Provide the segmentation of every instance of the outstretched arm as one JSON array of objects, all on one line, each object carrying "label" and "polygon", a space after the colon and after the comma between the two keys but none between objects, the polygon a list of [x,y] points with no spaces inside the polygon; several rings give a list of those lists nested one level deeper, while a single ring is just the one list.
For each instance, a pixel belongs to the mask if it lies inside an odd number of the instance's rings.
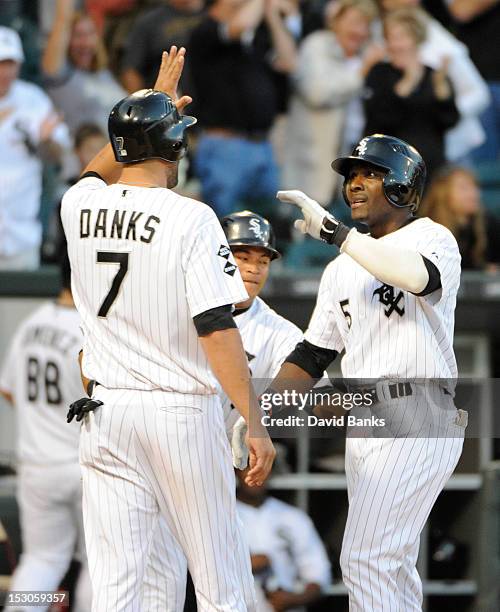
[{"label": "outstretched arm", "polygon": [[303,233],[307,233],[313,237],[338,246],[342,253],[346,253],[370,273],[382,282],[419,295],[426,289],[430,279],[428,266],[421,254],[416,251],[385,243],[369,236],[358,233],[355,228],[350,228],[336,219],[319,204],[299,190],[277,192],[277,197],[281,200],[296,205],[301,211],[304,218],[295,222],[296,227]]},{"label": "outstretched arm", "polygon": [[48,77],[54,77],[59,75],[64,65],[71,34],[71,22],[75,8],[75,0],[58,0],[56,4],[54,22],[45,49],[42,59],[42,67],[44,74]]}]

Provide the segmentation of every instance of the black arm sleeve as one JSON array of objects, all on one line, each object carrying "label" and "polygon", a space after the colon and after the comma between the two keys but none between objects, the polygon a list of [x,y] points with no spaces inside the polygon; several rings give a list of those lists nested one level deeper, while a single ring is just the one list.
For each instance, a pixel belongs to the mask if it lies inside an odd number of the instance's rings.
[{"label": "black arm sleeve", "polygon": [[232,305],[224,305],[206,311],[193,317],[193,321],[199,336],[205,336],[213,332],[237,327],[232,314]]},{"label": "black arm sleeve", "polygon": [[425,265],[428,272],[429,278],[428,282],[425,288],[419,293],[414,294],[420,296],[425,296],[433,292],[442,287],[440,273],[438,268],[428,259],[425,256],[421,255]]},{"label": "black arm sleeve", "polygon": [[337,351],[318,347],[310,343],[306,339],[297,344],[295,348],[285,360],[285,362],[293,363],[309,374],[313,378],[318,379],[322,377],[325,369],[331,364],[338,354]]},{"label": "black arm sleeve", "polygon": [[87,171],[79,177],[79,180],[91,177],[96,178],[105,182],[101,175],[100,176],[97,172],[91,171]]}]

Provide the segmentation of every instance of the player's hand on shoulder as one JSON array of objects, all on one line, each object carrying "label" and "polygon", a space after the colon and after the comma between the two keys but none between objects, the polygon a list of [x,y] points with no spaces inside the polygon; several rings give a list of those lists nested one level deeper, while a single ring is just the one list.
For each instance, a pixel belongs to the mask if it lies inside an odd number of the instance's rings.
[{"label": "player's hand on shoulder", "polygon": [[70,404],[69,410],[67,414],[67,423],[71,423],[75,417],[77,422],[80,422],[88,412],[96,410],[99,406],[103,405],[103,402],[99,400],[95,400],[88,397],[84,397]]},{"label": "player's hand on shoulder", "polygon": [[261,486],[265,481],[269,477],[276,454],[275,448],[266,430],[264,429],[256,434],[258,435],[251,436],[247,431],[246,438],[246,443],[249,453],[249,470],[245,478],[246,484],[250,486]]}]

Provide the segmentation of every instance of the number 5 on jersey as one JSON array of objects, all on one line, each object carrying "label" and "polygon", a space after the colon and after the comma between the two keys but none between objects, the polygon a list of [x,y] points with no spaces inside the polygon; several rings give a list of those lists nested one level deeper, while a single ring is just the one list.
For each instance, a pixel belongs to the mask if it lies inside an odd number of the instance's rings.
[{"label": "number 5 on jersey", "polygon": [[105,318],[117,297],[121,285],[128,271],[129,261],[129,252],[117,252],[97,251],[97,263],[106,264],[119,264],[119,268],[112,282],[111,287],[100,307],[98,311],[98,316]]},{"label": "number 5 on jersey", "polygon": [[350,330],[352,323],[352,318],[350,313],[347,309],[347,308],[349,304],[349,299],[346,299],[339,302],[341,309],[343,314],[346,319],[348,327]]}]

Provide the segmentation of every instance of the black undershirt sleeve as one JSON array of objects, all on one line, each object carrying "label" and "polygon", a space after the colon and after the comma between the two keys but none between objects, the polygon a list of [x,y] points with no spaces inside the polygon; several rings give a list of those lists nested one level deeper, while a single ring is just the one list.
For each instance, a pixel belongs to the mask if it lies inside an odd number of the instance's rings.
[{"label": "black undershirt sleeve", "polygon": [[198,335],[202,337],[214,332],[237,327],[232,314],[232,305],[228,304],[211,309],[197,315],[193,319]]},{"label": "black undershirt sleeve", "polygon": [[321,378],[326,368],[331,364],[338,354],[337,351],[318,347],[305,340],[297,344],[295,348],[285,360],[285,362],[293,363],[309,374],[312,378],[317,379]]},{"label": "black undershirt sleeve", "polygon": [[101,175],[100,176],[97,172],[91,171],[87,171],[79,177],[79,180],[86,178],[90,178],[91,177],[96,178],[105,182]]},{"label": "black undershirt sleeve", "polygon": [[435,264],[425,257],[426,256],[421,255],[425,265],[428,272],[429,278],[428,282],[425,288],[419,293],[414,294],[420,296],[424,296],[428,295],[433,292],[442,287],[441,280],[441,276],[439,270],[435,265]]}]

